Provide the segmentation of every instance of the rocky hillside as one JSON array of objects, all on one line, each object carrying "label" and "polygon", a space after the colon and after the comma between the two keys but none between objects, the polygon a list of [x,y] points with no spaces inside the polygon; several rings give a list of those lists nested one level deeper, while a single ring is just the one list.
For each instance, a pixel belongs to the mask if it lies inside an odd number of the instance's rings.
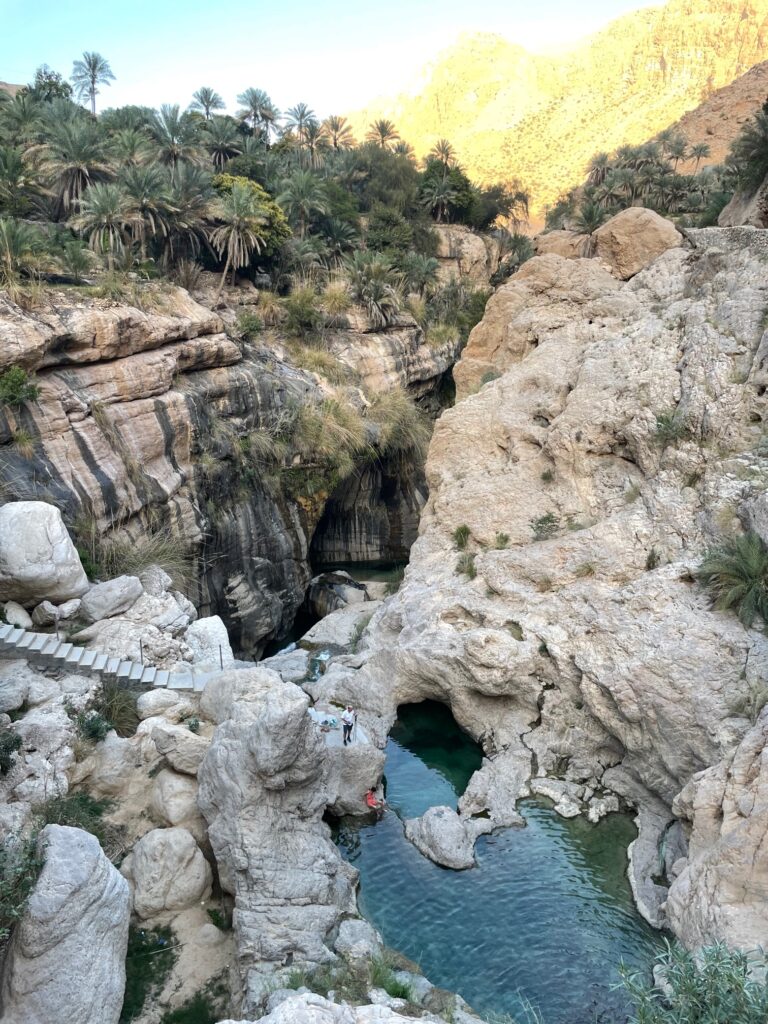
[{"label": "rocky hillside", "polygon": [[[327,353],[298,349],[276,330],[254,345],[235,341],[218,315],[177,287],[146,286],[132,300],[83,299],[65,291],[48,295],[29,311],[0,298],[0,372],[13,364],[35,373],[40,392],[37,401],[0,410],[0,474],[4,499],[41,499],[57,504],[97,572],[114,551],[143,551],[152,562],[152,546],[164,549],[157,561],[186,565],[187,593],[198,607],[223,615],[236,647],[254,653],[290,625],[310,578],[308,552],[313,536],[319,553],[329,559],[404,559],[415,534],[419,510],[425,499],[423,476],[404,450],[384,451],[381,423],[366,415],[366,396],[407,389],[414,399],[439,403],[438,390],[455,357],[457,338],[430,349],[414,321],[404,316],[384,331],[373,333],[364,317],[350,313],[327,332]],[[364,485],[353,477],[357,503],[334,522],[332,539],[317,532],[327,501],[355,466],[346,452],[352,442],[362,447],[367,432]],[[320,373],[299,369],[300,351]],[[342,487],[336,502],[347,508]],[[116,567],[134,573],[139,566]]]},{"label": "rocky hillside", "polygon": [[515,822],[514,800],[531,792],[550,796],[562,814],[586,813],[593,821],[623,801],[638,809],[639,839],[633,844],[631,877],[639,908],[653,924],[668,924],[690,947],[719,940],[751,947],[763,941],[767,858],[764,682],[768,663],[768,644],[763,630],[746,628],[733,613],[717,611],[696,576],[704,551],[749,529],[766,540],[765,376],[766,242],[765,233],[746,228],[693,230],[684,239],[667,224],[665,244],[645,245],[665,232],[635,222],[646,211],[627,210],[606,224],[600,259],[567,259],[554,253],[534,258],[493,296],[456,370],[460,401],[438,421],[427,465],[430,494],[403,587],[370,623],[364,664],[330,670],[313,688],[314,696],[352,701],[370,710],[369,728],[385,731],[399,704],[430,698],[449,703],[457,720],[483,743],[488,759],[472,780],[453,822],[424,821],[423,833],[440,863],[490,826]]},{"label": "rocky hillside", "polygon": [[[623,144],[641,144],[768,56],[768,1],[710,0],[693,4],[688,0],[671,0],[664,6],[647,8],[621,17],[567,53],[554,56],[532,54],[496,36],[464,36],[425,70],[411,93],[378,101],[352,117],[358,136],[375,117],[392,118],[402,135],[423,156],[441,136],[450,139],[471,176],[484,181],[519,179],[532,195],[535,220],[564,191],[583,180],[586,165],[597,148],[610,151]],[[758,74],[734,94],[736,117],[760,82]]]}]

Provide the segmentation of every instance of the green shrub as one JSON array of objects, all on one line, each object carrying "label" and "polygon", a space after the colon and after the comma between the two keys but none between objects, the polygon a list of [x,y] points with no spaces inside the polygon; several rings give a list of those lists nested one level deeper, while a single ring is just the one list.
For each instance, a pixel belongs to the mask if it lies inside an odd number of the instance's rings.
[{"label": "green shrub", "polygon": [[558,517],[552,513],[548,513],[529,522],[533,533],[535,541],[550,539],[556,535],[560,526]]},{"label": "green shrub", "polygon": [[753,682],[743,696],[733,703],[731,709],[732,713],[749,719],[751,723],[755,724],[761,712],[768,702],[768,685]]},{"label": "green shrub", "polygon": [[735,611],[744,627],[750,627],[757,616],[768,624],[768,548],[760,536],[752,531],[728,540],[707,553],[698,571],[698,579],[711,595],[716,609]]},{"label": "green shrub", "polygon": [[575,576],[578,578],[587,578],[595,575],[595,565],[591,562],[585,562],[578,565],[575,569]]},{"label": "green shrub", "polygon": [[103,816],[114,804],[109,800],[99,800],[84,792],[70,793],[66,796],[53,798],[33,808],[42,826],[49,824],[63,825],[82,829],[96,836],[103,847],[109,835],[109,828],[103,821]]},{"label": "green shrub", "polygon": [[148,999],[161,991],[176,961],[177,953],[175,949],[176,942],[174,932],[167,926],[151,930],[133,926],[129,929],[129,936],[126,960],[126,984],[120,1024],[127,1024],[140,1016]]},{"label": "green shrub", "polygon": [[421,461],[425,460],[432,432],[432,428],[429,421],[406,392],[400,388],[377,395],[373,400],[367,412],[367,418],[378,425],[379,431],[377,446],[380,453],[387,457],[412,456]]},{"label": "green shrub", "polygon": [[647,556],[645,566],[646,571],[653,571],[660,565],[660,556],[656,548],[652,547]]},{"label": "green shrub", "polygon": [[654,437],[657,444],[663,449],[677,441],[686,438],[689,432],[677,411],[659,413],[656,418],[656,427]]},{"label": "green shrub", "polygon": [[160,1019],[160,1024],[216,1024],[225,1016],[230,996],[229,986],[224,975],[212,980],[201,990],[176,1009],[167,1011]]},{"label": "green shrub", "polygon": [[452,534],[453,541],[457,550],[462,551],[466,549],[468,541],[470,537],[470,529],[465,523],[455,528]]},{"label": "green shrub", "polygon": [[211,908],[207,908],[207,914],[212,922],[220,931],[231,931],[233,926],[232,917],[231,913],[225,909]]},{"label": "green shrub", "polygon": [[701,950],[694,954],[678,946],[667,945],[667,951],[655,959],[664,977],[664,990],[656,986],[649,972],[630,973],[626,966],[620,969],[623,985],[635,1005],[629,1024],[764,1024],[768,1017],[768,983],[765,979],[766,959],[764,954],[749,954],[718,944]]},{"label": "green shrub", "polygon": [[298,288],[283,300],[283,305],[286,312],[285,327],[286,333],[294,337],[305,339],[318,333],[323,323],[323,315],[318,303],[317,297],[313,288],[307,286]]},{"label": "green shrub", "polygon": [[[136,693],[115,683],[104,682],[95,697],[91,713],[92,719],[91,732],[85,732],[91,738],[103,740],[106,735],[93,735],[93,731],[103,732],[103,723],[109,728],[113,728],[120,737],[129,737],[134,735],[140,721],[137,708],[137,697]],[[98,719],[102,720],[97,724]]]},{"label": "green shrub", "polygon": [[39,388],[22,367],[14,365],[0,375],[0,406],[19,407],[28,402],[36,400],[39,395]]},{"label": "green shrub", "polygon": [[112,723],[94,710],[80,711],[76,716],[75,721],[79,732],[82,737],[97,742],[103,741],[112,728]]},{"label": "green shrub", "polygon": [[542,472],[541,476],[541,480],[545,483],[551,483],[554,479],[554,471],[551,469],[547,469]]},{"label": "green shrub", "polygon": [[458,560],[456,567],[456,571],[464,574],[471,580],[475,579],[477,574],[475,563],[475,554],[464,551],[461,555]]},{"label": "green shrub", "polygon": [[194,734],[199,734],[201,724],[199,718],[193,717],[187,720],[187,724],[188,730]]},{"label": "green shrub", "polygon": [[28,900],[43,867],[44,856],[38,849],[37,834],[25,839],[15,836],[8,836],[0,849],[0,950],[1,952],[15,923],[22,917]]},{"label": "green shrub", "polygon": [[390,997],[410,1000],[414,997],[411,986],[397,979],[391,967],[383,957],[372,958],[370,975],[372,986],[384,989]]},{"label": "green shrub", "polygon": [[15,756],[22,744],[22,739],[20,735],[9,729],[5,729],[0,734],[0,775],[7,775],[15,762]]},{"label": "green shrub", "polygon": [[260,333],[263,329],[263,323],[261,317],[249,310],[240,313],[236,322],[236,331],[238,336],[246,341],[250,341]]},{"label": "green shrub", "polygon": [[501,532],[497,532],[495,538],[495,542],[494,546],[498,549],[504,549],[508,547],[509,542],[510,538],[508,534]]},{"label": "green shrub", "polygon": [[139,575],[150,566],[157,565],[171,577],[176,588],[184,592],[192,577],[192,558],[185,548],[183,540],[166,532],[155,530],[143,535],[137,540],[118,538],[97,538],[95,559],[101,574],[107,578],[114,578],[121,575]]}]

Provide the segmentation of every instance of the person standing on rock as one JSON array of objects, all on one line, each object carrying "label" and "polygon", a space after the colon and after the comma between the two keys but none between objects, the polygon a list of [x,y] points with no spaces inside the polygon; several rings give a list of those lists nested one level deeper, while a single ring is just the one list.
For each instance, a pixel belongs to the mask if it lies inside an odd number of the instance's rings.
[{"label": "person standing on rock", "polygon": [[341,715],[343,730],[343,745],[345,746],[352,741],[352,731],[356,722],[357,717],[351,705],[347,705],[346,709]]}]

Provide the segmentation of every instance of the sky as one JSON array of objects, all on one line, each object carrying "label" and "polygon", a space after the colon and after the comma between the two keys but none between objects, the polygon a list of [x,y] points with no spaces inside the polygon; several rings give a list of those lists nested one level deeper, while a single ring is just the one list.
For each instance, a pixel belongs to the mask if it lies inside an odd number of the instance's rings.
[{"label": "sky", "polygon": [[265,89],[281,110],[300,101],[308,103],[320,117],[361,108],[377,96],[394,94],[407,86],[422,67],[463,32],[492,32],[537,52],[561,46],[593,32],[624,12],[651,5],[649,0],[539,0],[390,0],[382,3],[342,0],[257,0],[231,6],[196,0],[101,0],[97,3],[69,0],[0,0],[0,80],[17,84],[31,81],[36,67],[44,62],[67,77],[83,50],[99,52],[108,59],[117,80],[99,96],[98,108],[134,103],[156,106],[163,102],[188,104],[199,85],[215,87],[233,113],[237,94],[249,86]]}]

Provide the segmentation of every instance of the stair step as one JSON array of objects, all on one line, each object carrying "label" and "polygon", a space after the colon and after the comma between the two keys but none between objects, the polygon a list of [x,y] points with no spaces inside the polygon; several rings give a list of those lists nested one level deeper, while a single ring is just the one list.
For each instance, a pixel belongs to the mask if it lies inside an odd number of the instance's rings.
[{"label": "stair step", "polygon": [[109,657],[103,670],[104,674],[112,675],[116,675],[121,662],[120,658]]},{"label": "stair step", "polygon": [[154,681],[154,685],[161,687],[167,687],[170,676],[170,672],[167,670],[158,670]]},{"label": "stair step", "polygon": [[41,648],[40,654],[44,657],[51,658],[61,645],[57,638],[53,637]]},{"label": "stair step", "polygon": [[128,677],[129,681],[134,682],[139,681],[142,677],[144,669],[144,665],[133,663]]},{"label": "stair step", "polygon": [[127,660],[125,661],[121,661],[117,671],[117,676],[118,680],[126,680],[129,678],[133,663]]},{"label": "stair step", "polygon": [[43,648],[50,640],[50,636],[47,634],[35,634],[35,638],[29,648],[29,653],[39,654]]},{"label": "stair step", "polygon": [[158,671],[155,666],[149,666],[144,668],[140,679],[141,684],[151,684],[158,685],[155,681]]},{"label": "stair step", "polygon": [[86,653],[83,647],[73,646],[72,650],[68,654],[65,659],[65,663],[68,665],[75,665],[79,666],[81,664],[83,656]]},{"label": "stair step", "polygon": [[72,650],[74,646],[72,643],[65,642],[60,644],[57,650],[53,653],[52,657],[59,661],[65,661],[67,657]]},{"label": "stair step", "polygon": [[10,633],[3,637],[3,642],[6,646],[15,647],[24,634],[26,632],[22,629],[17,627],[13,627]]},{"label": "stair step", "polygon": [[0,624],[0,641],[3,641],[12,631],[14,627],[12,625],[5,623]]},{"label": "stair step", "polygon": [[104,671],[109,660],[109,656],[103,653],[98,653],[95,658],[92,667],[92,671],[95,673],[99,673]]},{"label": "stair step", "polygon": [[98,656],[96,651],[83,648],[81,648],[82,652],[82,657],[78,666],[82,669],[92,669]]},{"label": "stair step", "polygon": [[17,650],[29,650],[37,637],[37,634],[33,632],[27,632],[18,642],[16,646]]}]

